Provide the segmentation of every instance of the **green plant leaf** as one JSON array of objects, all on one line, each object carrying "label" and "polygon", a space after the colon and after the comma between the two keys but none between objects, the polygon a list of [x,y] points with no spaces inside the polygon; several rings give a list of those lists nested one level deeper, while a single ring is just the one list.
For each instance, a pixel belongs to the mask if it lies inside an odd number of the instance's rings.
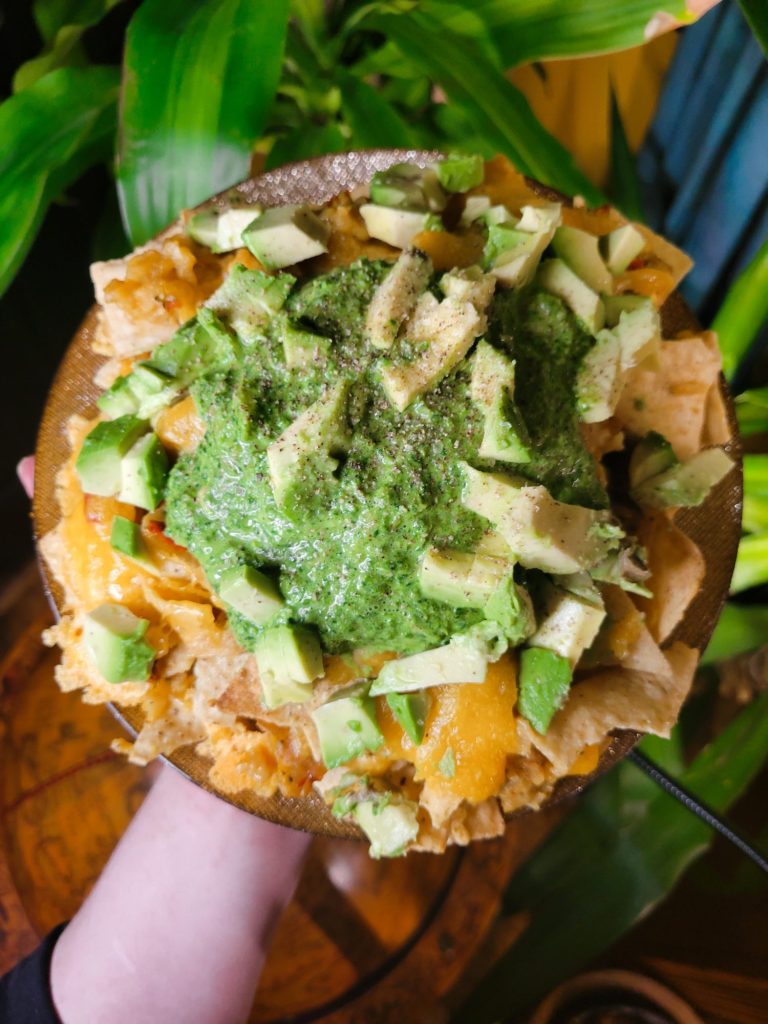
[{"label": "green plant leaf", "polygon": [[723,362],[723,370],[727,379],[731,380],[737,371],[752,342],[768,319],[768,239],[766,239],[752,260],[731,286],[722,305],[715,318],[711,328],[718,333]]},{"label": "green plant leaf", "polygon": [[[683,22],[691,22],[697,20],[688,10],[684,0],[566,0],[465,0],[464,6],[485,23],[506,67],[549,58],[578,56],[633,47],[646,42],[646,31],[653,18],[663,12]],[[429,9],[438,11],[445,6],[453,7],[455,2],[445,5],[442,0],[427,0]],[[749,0],[757,6],[762,0]],[[447,24],[451,24],[448,13]]]},{"label": "green plant leaf", "polygon": [[730,589],[730,594],[736,594],[748,589],[768,582],[768,532],[754,533],[742,537],[739,546]]},{"label": "green plant leaf", "polygon": [[[581,969],[667,896],[688,866],[707,849],[712,836],[707,826],[677,803],[633,765],[625,762],[594,786],[575,809],[514,877],[504,900],[507,915],[523,910],[532,917],[522,936],[483,979],[455,1019],[473,1024],[489,1024],[521,1012],[565,977]],[[768,695],[763,695],[746,708],[679,776],[681,783],[720,812],[728,808],[744,791],[764,763],[768,749]]]},{"label": "green plant leaf", "polygon": [[611,87],[610,142],[610,181],[609,198],[630,220],[645,221],[642,194],[634,154],[631,152],[613,87]]},{"label": "green plant leaf", "polygon": [[729,602],[725,606],[708,646],[702,657],[701,665],[709,665],[754,650],[768,643],[768,606],[752,605],[739,605]]},{"label": "green plant leaf", "polygon": [[740,432],[745,435],[768,432],[768,386],[747,391],[735,397],[735,406]]},{"label": "green plant leaf", "polygon": [[45,41],[50,43],[61,29],[68,26],[78,26],[84,29],[96,24],[113,8],[124,0],[35,0],[33,11],[35,20]]},{"label": "green plant leaf", "polygon": [[302,160],[332,152],[340,152],[349,148],[349,143],[336,124],[331,123],[324,125],[298,128],[277,140],[268,155],[266,162],[267,169],[277,167],[285,163]]},{"label": "green plant leaf", "polygon": [[744,490],[751,495],[763,495],[768,496],[768,454],[748,453],[743,458]]},{"label": "green plant leaf", "polygon": [[343,115],[351,131],[351,148],[373,148],[380,147],[407,148],[419,146],[420,142],[416,130],[406,123],[394,107],[373,87],[349,74],[339,70],[337,79],[341,92],[341,106]]},{"label": "green plant leaf", "polygon": [[89,166],[109,157],[114,137],[119,74],[116,68],[92,67],[85,69],[59,69],[48,74],[24,91],[13,96],[0,105],[0,221],[4,225],[0,240],[0,294],[8,286],[30,246],[50,202]]},{"label": "green plant leaf", "polygon": [[739,5],[743,14],[767,57],[768,57],[768,7],[763,0],[739,0]]},{"label": "green plant leaf", "polygon": [[467,115],[491,147],[509,157],[520,171],[570,194],[581,194],[593,205],[603,201],[603,195],[578,169],[568,151],[540,125],[523,95],[499,72],[492,70],[480,47],[469,38],[453,33],[444,25],[418,9],[405,14],[372,16],[367,24],[382,31],[413,62],[444,88],[450,100]]},{"label": "green plant leaf", "polygon": [[264,125],[278,85],[288,16],[288,0],[203,0],[194,4],[184,0],[145,0],[130,23],[126,42],[118,160],[118,184],[124,223],[134,245],[145,241],[173,220],[183,208],[189,207],[247,176],[252,147]]}]

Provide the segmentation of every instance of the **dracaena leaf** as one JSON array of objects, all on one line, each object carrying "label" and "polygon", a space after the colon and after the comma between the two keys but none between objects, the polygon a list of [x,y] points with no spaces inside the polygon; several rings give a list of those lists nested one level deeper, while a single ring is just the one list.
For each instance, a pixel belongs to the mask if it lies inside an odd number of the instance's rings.
[{"label": "dracaena leaf", "polygon": [[288,13],[288,0],[200,0],[145,0],[129,25],[126,43],[118,161],[118,183],[124,222],[133,243],[142,243],[175,218],[180,211],[245,177],[248,172],[252,147],[265,123],[279,79]]},{"label": "dracaena leaf", "polygon": [[718,333],[723,362],[723,371],[729,380],[733,378],[752,343],[768,317],[768,238],[747,266],[732,285],[712,325],[713,330]]},{"label": "dracaena leaf", "polygon": [[522,93],[511,84],[500,71],[495,71],[484,57],[483,50],[468,37],[455,34],[420,9],[400,15],[374,15],[367,24],[381,30],[415,63],[419,64],[428,75],[445,90],[450,102],[460,109],[475,126],[477,134],[485,138],[489,146],[509,157],[519,170],[570,194],[581,194],[591,203],[603,202],[602,194],[579,170],[567,150],[541,126]]},{"label": "dracaena leaf", "polygon": [[0,219],[4,227],[0,237],[0,292],[7,287],[31,244],[49,203],[90,165],[108,157],[114,138],[119,72],[114,68],[93,67],[84,69],[65,68],[50,72],[27,89],[8,99],[0,106]]},{"label": "dracaena leaf", "polygon": [[768,58],[768,6],[764,0],[739,0],[739,5],[754,34]]},{"label": "dracaena leaf", "polygon": [[339,70],[337,78],[341,92],[341,106],[344,117],[351,131],[352,148],[398,147],[407,148],[419,145],[418,132],[404,120],[397,111],[376,89],[352,75]]},{"label": "dracaena leaf", "polygon": [[83,29],[98,23],[109,11],[124,0],[36,0],[33,7],[34,18],[45,41],[50,42],[63,27],[70,26],[78,26]]},{"label": "dracaena leaf", "polygon": [[630,149],[615,93],[611,88],[610,175],[610,200],[628,217],[633,220],[644,220],[642,193],[634,156]]}]

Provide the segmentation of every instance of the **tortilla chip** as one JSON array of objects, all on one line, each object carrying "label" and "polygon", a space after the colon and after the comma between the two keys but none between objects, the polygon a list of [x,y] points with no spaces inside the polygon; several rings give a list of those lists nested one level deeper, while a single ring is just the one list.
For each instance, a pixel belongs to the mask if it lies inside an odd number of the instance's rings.
[{"label": "tortilla chip", "polygon": [[705,419],[711,390],[718,380],[721,367],[719,352],[713,349],[711,331],[703,335],[662,342],[659,357],[659,368],[655,370],[642,366],[635,367],[629,373],[616,410],[616,418],[633,436],[642,437],[652,430],[660,433],[670,441],[679,458],[685,459],[699,451],[703,445]]},{"label": "tortilla chip", "polygon": [[706,564],[702,553],[694,542],[676,526],[670,517],[660,514],[644,516],[637,528],[637,536],[646,549],[651,576],[648,584],[653,596],[649,598],[636,597],[636,604],[645,614],[647,627],[658,644],[663,643],[683,618],[687,609],[698,592],[704,579]]},{"label": "tortilla chip", "polygon": [[673,276],[675,287],[687,274],[693,265],[693,260],[684,252],[664,238],[641,223],[634,223],[633,226],[645,237],[647,249],[665,263]]},{"label": "tortilla chip", "polygon": [[182,746],[198,742],[205,737],[207,731],[185,699],[172,697],[163,713],[157,717],[144,723],[130,749],[129,760],[136,765],[145,765],[158,756],[171,754]]}]

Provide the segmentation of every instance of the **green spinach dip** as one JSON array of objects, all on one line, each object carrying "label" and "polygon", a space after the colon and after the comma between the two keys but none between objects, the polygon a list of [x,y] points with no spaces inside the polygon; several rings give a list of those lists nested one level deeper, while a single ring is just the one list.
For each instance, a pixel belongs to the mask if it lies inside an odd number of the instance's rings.
[{"label": "green spinach dip", "polygon": [[[384,358],[416,359],[418,346],[402,341],[384,355],[365,340],[366,309],[392,264],[362,259],[295,286],[282,309],[262,328],[260,337],[237,347],[237,357],[224,369],[214,367],[193,383],[191,390],[206,433],[195,452],[181,456],[171,471],[166,494],[166,529],[169,536],[195,554],[214,588],[223,571],[247,562],[274,576],[286,601],[282,619],[316,626],[326,652],[341,653],[358,647],[412,653],[437,646],[484,619],[480,609],[458,608],[423,596],[418,577],[420,560],[428,547],[473,551],[489,522],[462,506],[462,459],[479,469],[510,472],[510,466],[477,457],[483,431],[482,416],[469,394],[470,371],[466,358],[435,387],[400,412],[388,400],[379,380]],[[574,388],[579,361],[594,342],[560,299],[531,285],[521,290],[498,289],[488,310],[487,339],[516,360],[515,396],[528,434],[531,461],[513,471],[547,487],[556,499],[600,509],[608,506],[607,498],[579,431]],[[266,455],[268,446],[308,407],[339,381],[349,381],[347,412],[350,441],[330,484],[310,480],[289,515],[276,506]],[[283,343],[286,329],[309,331],[326,339],[314,360],[288,368]],[[229,622],[242,645],[251,649],[263,630],[233,610]]]}]

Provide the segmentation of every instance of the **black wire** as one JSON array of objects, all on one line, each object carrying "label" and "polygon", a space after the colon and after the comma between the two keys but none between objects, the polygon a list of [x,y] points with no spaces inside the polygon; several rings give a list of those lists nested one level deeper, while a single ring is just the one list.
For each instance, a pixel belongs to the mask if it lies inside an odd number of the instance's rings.
[{"label": "black wire", "polygon": [[669,776],[657,765],[637,750],[632,750],[628,756],[631,761],[659,785],[662,789],[675,798],[689,811],[697,816],[735,846],[765,872],[768,873],[768,858],[762,853],[744,836],[715,812]]}]

